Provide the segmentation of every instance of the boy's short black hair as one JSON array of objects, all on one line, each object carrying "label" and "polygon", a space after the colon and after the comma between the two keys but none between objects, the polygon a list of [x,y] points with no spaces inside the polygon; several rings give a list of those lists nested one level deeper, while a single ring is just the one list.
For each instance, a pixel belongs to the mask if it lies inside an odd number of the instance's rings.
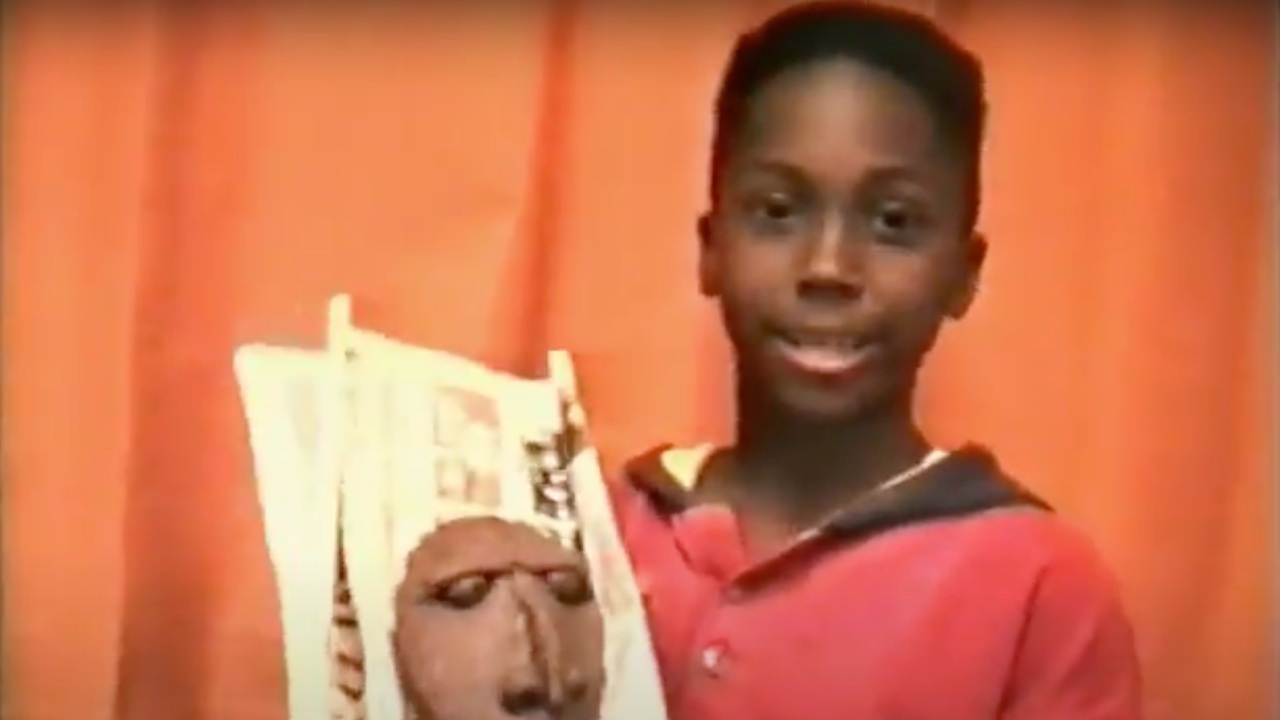
[{"label": "boy's short black hair", "polygon": [[784,72],[823,60],[847,58],[888,73],[917,91],[933,115],[939,136],[971,172],[972,214],[976,215],[979,198],[979,169],[985,129],[986,107],[984,73],[980,61],[927,18],[910,11],[862,2],[820,0],[787,8],[739,38],[736,42],[716,98],[711,174],[714,187],[730,147],[745,120],[754,96],[772,79]]}]

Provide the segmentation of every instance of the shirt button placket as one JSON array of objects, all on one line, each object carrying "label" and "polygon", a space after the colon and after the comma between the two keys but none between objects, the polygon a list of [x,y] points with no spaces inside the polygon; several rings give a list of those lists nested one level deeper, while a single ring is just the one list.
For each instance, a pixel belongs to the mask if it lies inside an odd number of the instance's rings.
[{"label": "shirt button placket", "polygon": [[[704,643],[698,659],[699,665],[704,674],[713,678],[718,678],[724,676],[730,650],[729,644],[724,638],[723,634],[719,634],[718,638]],[[724,633],[723,622],[726,608],[744,599],[742,589],[735,583],[731,583],[721,592],[721,605],[716,611],[713,623],[718,626],[719,633]]]},{"label": "shirt button placket", "polygon": [[723,642],[717,641],[706,645],[702,651],[700,658],[700,663],[703,670],[711,677],[720,677],[724,670],[727,652],[727,648]]}]

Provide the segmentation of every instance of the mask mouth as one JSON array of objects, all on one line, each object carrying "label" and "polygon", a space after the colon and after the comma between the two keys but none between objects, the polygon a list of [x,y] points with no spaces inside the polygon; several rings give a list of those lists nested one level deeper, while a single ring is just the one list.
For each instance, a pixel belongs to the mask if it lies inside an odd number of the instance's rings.
[{"label": "mask mouth", "polygon": [[794,367],[808,374],[824,376],[842,376],[854,373],[864,366],[874,350],[874,345],[865,338],[854,334],[810,331],[776,332],[772,338],[780,354]]}]

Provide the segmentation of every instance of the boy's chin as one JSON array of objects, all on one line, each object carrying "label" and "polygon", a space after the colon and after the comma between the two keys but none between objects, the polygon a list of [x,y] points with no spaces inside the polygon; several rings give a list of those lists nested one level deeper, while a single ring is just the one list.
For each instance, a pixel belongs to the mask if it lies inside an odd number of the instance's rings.
[{"label": "boy's chin", "polygon": [[774,388],[774,402],[781,413],[797,423],[817,425],[830,425],[854,422],[873,412],[876,407],[882,405],[883,395],[868,383],[860,383],[858,387],[841,388],[839,392],[824,388],[808,386],[786,385]]}]

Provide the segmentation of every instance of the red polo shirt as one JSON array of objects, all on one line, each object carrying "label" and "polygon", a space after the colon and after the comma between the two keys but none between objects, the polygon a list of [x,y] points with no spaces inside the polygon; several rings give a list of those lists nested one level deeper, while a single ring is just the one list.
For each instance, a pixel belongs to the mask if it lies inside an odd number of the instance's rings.
[{"label": "red polo shirt", "polygon": [[619,521],[645,598],[671,720],[1140,720],[1139,676],[1132,635],[1109,575],[1088,542],[1051,513],[1046,505],[1003,475],[987,452],[967,447],[936,463],[912,480],[872,496],[776,557],[752,565],[746,561],[733,515],[721,506],[692,506],[689,494],[707,453],[659,449],[632,462],[617,495]]}]

